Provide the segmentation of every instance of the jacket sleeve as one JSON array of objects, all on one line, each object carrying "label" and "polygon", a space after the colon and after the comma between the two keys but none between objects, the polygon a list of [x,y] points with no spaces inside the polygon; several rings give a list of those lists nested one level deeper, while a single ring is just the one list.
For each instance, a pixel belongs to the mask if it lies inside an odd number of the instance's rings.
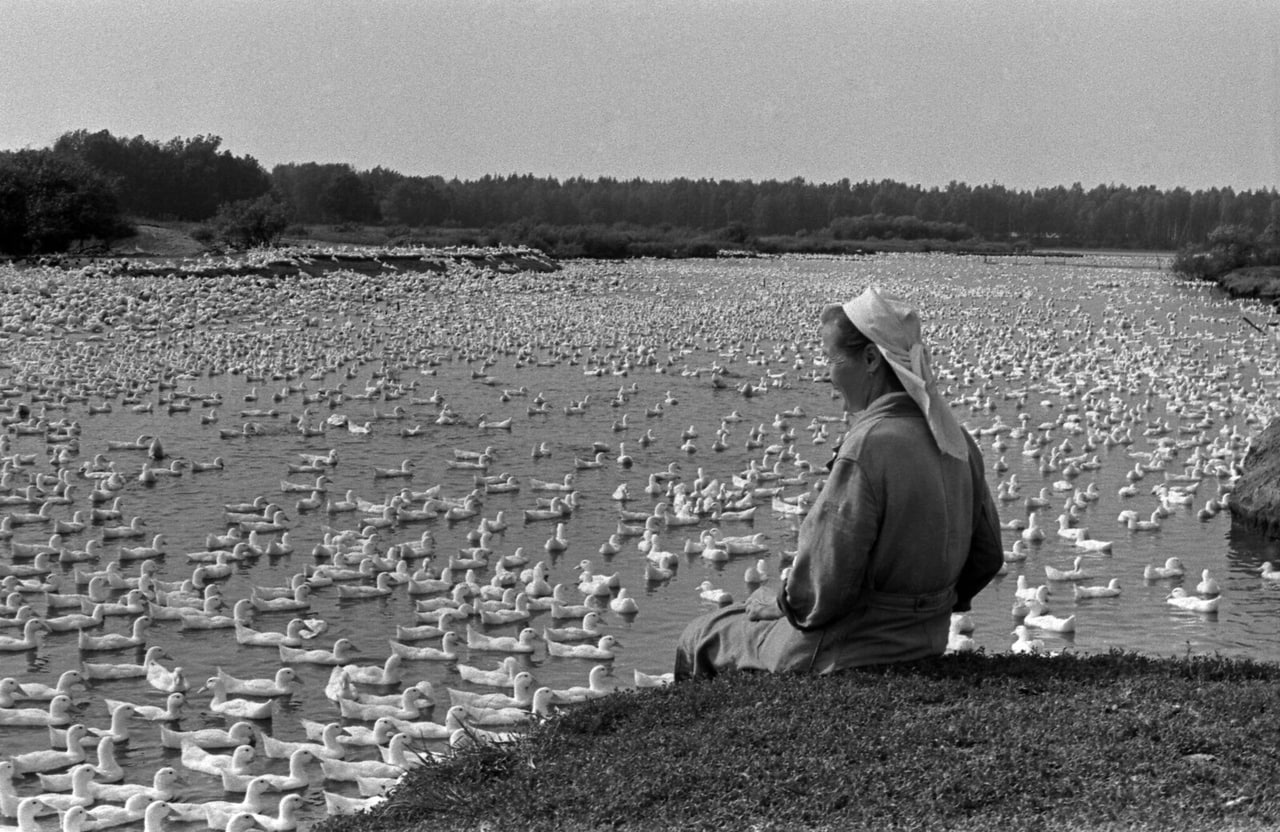
[{"label": "jacket sleeve", "polygon": [[968,556],[957,581],[956,588],[957,600],[953,611],[964,612],[969,610],[973,599],[999,571],[1003,563],[1003,547],[997,510],[985,478],[981,453],[970,438],[970,462],[974,491],[974,512],[973,527]]},{"label": "jacket sleeve", "polygon": [[798,552],[786,584],[779,596],[778,604],[793,627],[803,631],[817,630],[847,615],[854,605],[864,582],[870,558],[881,524],[882,507],[860,466],[853,460],[841,457],[835,461],[821,494],[801,525]]}]

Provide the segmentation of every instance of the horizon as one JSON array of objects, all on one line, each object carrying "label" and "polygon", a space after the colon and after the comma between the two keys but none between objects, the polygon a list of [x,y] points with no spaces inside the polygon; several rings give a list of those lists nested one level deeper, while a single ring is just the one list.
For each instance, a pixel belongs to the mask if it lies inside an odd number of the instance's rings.
[{"label": "horizon", "polygon": [[268,6],[212,0],[193,17],[159,0],[76,2],[13,0],[0,8],[0,24],[17,35],[0,59],[8,83],[0,91],[0,148],[46,147],[68,130],[84,129],[156,140],[217,134],[228,151],[264,165],[317,162],[472,182],[486,176],[662,182],[677,179],[723,181],[894,182],[944,191],[950,182],[1027,191],[1074,186],[1271,192],[1280,188],[1280,7],[1262,0],[1082,2],[975,0],[965,3],[724,0],[591,3],[584,0],[352,3],[341,0],[283,0]]}]

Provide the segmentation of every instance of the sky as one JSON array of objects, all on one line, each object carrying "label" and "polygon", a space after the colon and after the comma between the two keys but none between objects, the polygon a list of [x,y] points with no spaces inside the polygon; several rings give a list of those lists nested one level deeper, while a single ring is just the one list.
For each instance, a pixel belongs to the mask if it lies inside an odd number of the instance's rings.
[{"label": "sky", "polygon": [[931,187],[954,181],[1029,189],[1076,183],[1249,190],[1280,188],[1280,3],[1275,0],[967,0],[843,0],[199,0],[3,0],[0,4],[0,149],[48,146],[63,132],[82,128],[157,139],[213,134],[235,155],[251,155],[268,168],[286,162],[344,162],[362,170],[380,165],[407,174],[475,179],[486,174],[665,180],[675,177],[826,182],[889,179]]}]

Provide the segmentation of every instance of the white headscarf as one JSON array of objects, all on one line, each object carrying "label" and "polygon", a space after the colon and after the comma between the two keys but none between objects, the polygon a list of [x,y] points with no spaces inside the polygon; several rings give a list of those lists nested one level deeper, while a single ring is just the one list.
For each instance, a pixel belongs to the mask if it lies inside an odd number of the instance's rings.
[{"label": "white headscarf", "polygon": [[855,327],[876,345],[924,416],[940,451],[963,460],[968,460],[968,449],[963,430],[938,392],[928,353],[922,341],[920,322],[917,312],[905,303],[886,298],[874,287],[869,287],[859,296],[843,304],[843,310]]}]

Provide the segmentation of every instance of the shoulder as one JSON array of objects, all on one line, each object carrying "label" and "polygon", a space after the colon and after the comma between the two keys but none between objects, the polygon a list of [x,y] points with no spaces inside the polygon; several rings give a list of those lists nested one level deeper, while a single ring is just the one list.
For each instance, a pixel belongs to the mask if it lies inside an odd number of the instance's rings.
[{"label": "shoulder", "polygon": [[906,395],[884,397],[858,416],[851,425],[837,454],[837,459],[866,463],[872,458],[883,454],[893,456],[905,449],[921,447],[921,439],[928,435],[928,426],[918,408]]}]

